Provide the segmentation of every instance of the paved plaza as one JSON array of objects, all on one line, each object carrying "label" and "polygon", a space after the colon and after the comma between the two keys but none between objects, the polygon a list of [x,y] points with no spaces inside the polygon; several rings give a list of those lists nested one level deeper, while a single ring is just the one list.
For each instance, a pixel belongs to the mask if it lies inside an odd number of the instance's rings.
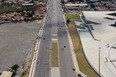
[{"label": "paved plaza", "polygon": [[108,12],[104,11],[100,12],[96,11],[91,12],[87,11],[85,12],[83,12],[83,14],[85,18],[85,19],[88,23],[85,25],[89,25],[89,30],[88,28],[81,30],[82,29],[77,29],[80,37],[84,52],[85,55],[88,61],[93,68],[98,72],[99,72],[99,50],[100,52],[100,68],[101,76],[106,77],[116,77],[116,27],[112,26],[111,25],[115,23],[116,19],[116,17],[110,15],[108,14],[114,13],[114,11],[112,12],[113,11]]}]

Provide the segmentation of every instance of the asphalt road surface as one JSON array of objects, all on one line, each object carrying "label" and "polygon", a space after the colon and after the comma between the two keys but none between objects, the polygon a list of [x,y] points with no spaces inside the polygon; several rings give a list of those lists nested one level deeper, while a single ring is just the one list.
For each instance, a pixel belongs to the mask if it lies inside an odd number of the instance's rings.
[{"label": "asphalt road surface", "polygon": [[60,2],[60,0],[57,0],[57,4],[56,2],[57,6],[57,22],[58,32],[58,36],[59,50],[59,55],[60,69],[60,77],[76,77],[76,75],[75,71],[73,71],[74,66],[73,63],[72,59],[71,55],[72,57],[69,44],[68,37],[66,30],[65,24],[63,18],[63,12],[60,10],[62,10]]},{"label": "asphalt road surface", "polygon": [[47,5],[49,6],[48,7],[49,11],[48,9],[45,22],[43,33],[40,44],[39,51],[38,55],[37,60],[38,63],[36,65],[34,77],[49,77],[50,63],[50,49],[51,35],[51,15],[52,11],[51,11],[50,7],[52,7],[52,3],[51,3]]},{"label": "asphalt road surface", "polygon": [[[62,10],[62,9],[61,5],[60,0],[48,0],[48,9],[46,17],[44,29],[42,39],[40,45],[40,46],[37,62],[39,63],[37,64],[36,65],[35,73],[34,77],[50,77],[49,70],[50,72],[50,47],[51,37],[52,39],[51,34],[57,33],[58,35],[59,52],[59,56],[60,70],[60,77],[76,77],[76,75],[74,71],[73,72],[74,65],[73,67],[73,62],[71,56],[69,44],[67,35],[65,25],[63,21],[63,14],[61,10]],[[55,29],[57,30],[54,30]],[[59,32],[56,32],[57,31]],[[44,38],[46,39],[43,39]]]}]

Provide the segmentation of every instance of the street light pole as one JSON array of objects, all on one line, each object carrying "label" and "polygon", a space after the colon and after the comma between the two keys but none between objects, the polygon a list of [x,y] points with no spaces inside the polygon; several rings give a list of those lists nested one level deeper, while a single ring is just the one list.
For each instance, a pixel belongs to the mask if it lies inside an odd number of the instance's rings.
[{"label": "street light pole", "polygon": [[100,77],[100,51],[101,47],[99,47],[99,77]]}]

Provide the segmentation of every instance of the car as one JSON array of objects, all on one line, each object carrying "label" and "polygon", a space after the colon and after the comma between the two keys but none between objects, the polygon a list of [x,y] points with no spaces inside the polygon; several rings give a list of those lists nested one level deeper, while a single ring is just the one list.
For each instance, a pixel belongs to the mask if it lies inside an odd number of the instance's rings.
[{"label": "car", "polygon": [[75,71],[75,68],[73,68],[73,71]]},{"label": "car", "polygon": [[63,48],[60,50],[65,50]]},{"label": "car", "polygon": [[82,77],[82,75],[80,74],[78,74],[78,77]]},{"label": "car", "polygon": [[45,38],[42,39],[45,40]]}]

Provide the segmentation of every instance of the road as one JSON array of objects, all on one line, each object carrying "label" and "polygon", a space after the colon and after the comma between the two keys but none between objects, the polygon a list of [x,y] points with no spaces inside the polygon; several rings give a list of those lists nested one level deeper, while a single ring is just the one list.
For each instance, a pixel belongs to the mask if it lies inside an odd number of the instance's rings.
[{"label": "road", "polygon": [[[59,50],[59,55],[60,69],[60,77],[76,77],[76,75],[74,71],[73,72],[74,65],[73,64],[71,52],[69,44],[68,37],[66,30],[65,23],[64,24],[63,14],[60,2],[60,0],[57,0],[57,4],[56,2],[57,6],[57,22],[58,32],[58,36]],[[63,47],[66,46],[66,48]]]},{"label": "road", "polygon": [[37,64],[36,65],[34,77],[49,77],[50,63],[50,49],[51,35],[51,18],[52,14],[51,16],[52,11],[51,11],[50,7],[52,7],[52,3],[49,3],[48,1],[48,9],[49,9],[46,14],[46,16],[44,28],[43,33],[40,44],[39,51],[37,59]]},{"label": "road", "polygon": [[[36,65],[35,73],[34,77],[50,77],[49,70],[50,72],[50,47],[51,39],[52,39],[54,38],[50,36],[53,34],[56,34],[58,36],[59,56],[60,72],[60,77],[76,77],[76,75],[74,71],[73,70],[74,66],[73,65],[72,57],[70,49],[69,44],[68,38],[65,25],[63,18],[63,14],[61,5],[60,0],[48,0],[48,9],[46,17],[45,24],[43,32],[43,34],[39,49],[39,53],[37,58],[37,62],[38,62]],[[42,39],[45,38],[45,40]],[[63,47],[66,46],[66,48]]]}]

